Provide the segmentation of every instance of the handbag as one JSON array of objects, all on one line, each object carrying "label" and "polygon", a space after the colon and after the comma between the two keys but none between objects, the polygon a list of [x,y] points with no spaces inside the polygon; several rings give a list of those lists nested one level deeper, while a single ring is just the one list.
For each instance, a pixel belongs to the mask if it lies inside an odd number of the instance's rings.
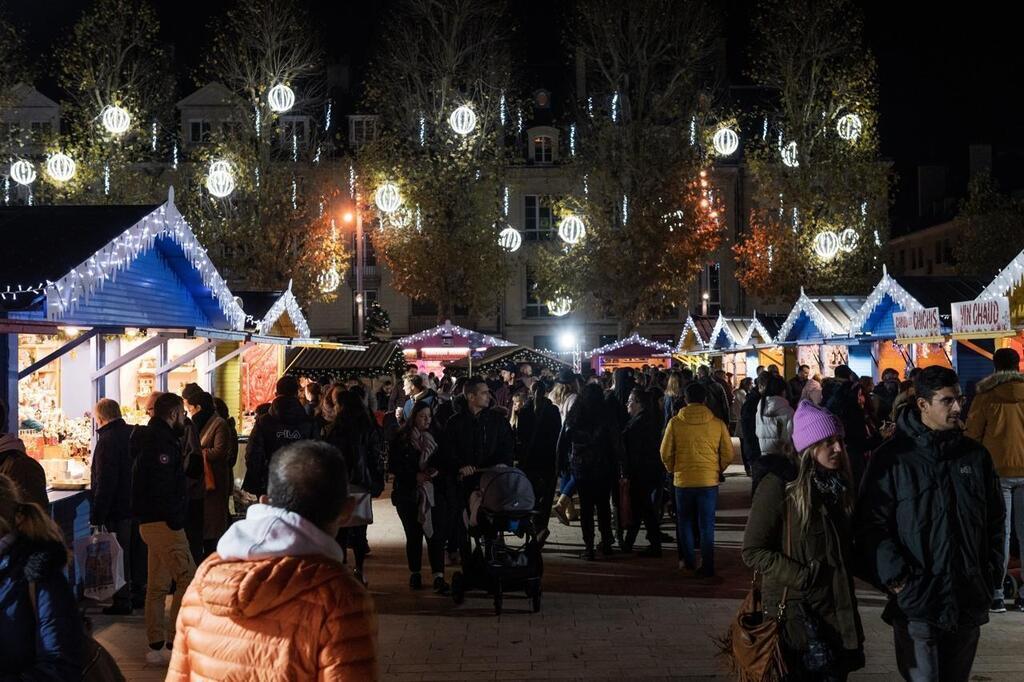
[{"label": "handbag", "polygon": [[350,501],[354,501],[352,510],[348,517],[341,523],[341,527],[345,528],[365,526],[373,523],[372,500],[371,492],[356,486],[350,486],[348,496]]},{"label": "handbag", "polygon": [[630,528],[634,525],[633,512],[631,498],[630,479],[621,476],[618,480],[618,512],[619,526],[622,530]]},{"label": "handbag", "polygon": [[[789,587],[784,588],[776,618],[768,617],[763,608],[759,573],[755,571],[750,590],[724,638],[720,641],[721,653],[729,659],[734,673],[741,682],[776,682],[785,679],[788,672],[783,653],[781,638]],[[787,503],[786,517],[787,539],[787,553],[792,554],[792,537],[789,507]]]}]

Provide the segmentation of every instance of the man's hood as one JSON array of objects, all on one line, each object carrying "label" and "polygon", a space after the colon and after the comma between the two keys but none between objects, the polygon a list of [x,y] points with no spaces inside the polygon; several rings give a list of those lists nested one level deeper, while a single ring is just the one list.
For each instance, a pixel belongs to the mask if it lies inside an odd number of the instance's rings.
[{"label": "man's hood", "polygon": [[271,414],[282,422],[288,425],[294,425],[308,421],[309,417],[299,399],[293,396],[276,396],[272,402],[270,410]]},{"label": "man's hood", "polygon": [[1013,371],[1000,371],[987,377],[978,382],[976,388],[978,394],[993,392],[998,398],[1008,401],[1024,401],[1024,373]]},{"label": "man's hood", "polygon": [[344,562],[344,555],[336,541],[311,522],[296,513],[269,505],[255,504],[248,508],[246,518],[232,525],[221,538],[217,546],[217,552],[223,560],[255,560],[276,557],[311,555],[322,555],[340,562]]},{"label": "man's hood", "polygon": [[15,450],[23,453],[26,452],[24,443],[16,434],[10,433],[0,434],[0,452],[10,451]]}]

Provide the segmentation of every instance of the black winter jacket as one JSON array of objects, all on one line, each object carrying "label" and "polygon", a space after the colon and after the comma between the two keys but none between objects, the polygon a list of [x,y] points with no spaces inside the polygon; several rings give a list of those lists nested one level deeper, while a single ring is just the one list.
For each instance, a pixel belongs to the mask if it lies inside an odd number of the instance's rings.
[{"label": "black winter jacket", "polygon": [[517,465],[533,481],[544,481],[554,485],[556,469],[556,449],[561,426],[561,417],[558,409],[547,397],[541,397],[538,405],[533,398],[528,399],[518,413],[515,431]]},{"label": "black winter jacket", "polygon": [[368,417],[347,417],[341,414],[338,419],[326,426],[322,435],[323,440],[338,448],[345,460],[349,484],[378,494],[384,488],[383,475],[384,446],[382,430]]},{"label": "black winter jacket", "polygon": [[147,427],[135,429],[131,437],[132,454],[134,461],[132,488],[132,513],[140,523],[164,522],[173,530],[182,530],[186,521],[188,502],[188,494],[185,465],[180,436],[162,419],[152,418]]},{"label": "black winter jacket", "polygon": [[307,414],[300,401],[295,397],[278,396],[272,402],[270,411],[257,419],[249,438],[246,453],[246,472],[243,483],[243,489],[257,496],[266,494],[269,474],[269,465],[271,458],[276,451],[293,442],[315,438],[318,434],[315,420]]},{"label": "black winter jacket", "polygon": [[114,523],[131,517],[131,489],[132,467],[131,437],[134,429],[119,418],[99,428],[91,466],[91,486],[92,496],[90,516],[90,523],[96,526],[105,525],[112,531]]},{"label": "black winter jacket", "polygon": [[625,456],[621,433],[617,428],[614,419],[604,415],[604,419],[597,420],[585,419],[574,419],[572,412],[564,425],[558,440],[558,453],[560,470],[568,469],[580,484],[591,485],[595,484],[602,485],[610,482],[622,469]]},{"label": "black winter jacket", "polygon": [[660,487],[665,481],[666,471],[660,455],[661,435],[662,427],[661,416],[656,410],[645,410],[630,419],[623,431],[623,437],[625,457],[623,468],[625,474],[633,483],[641,488],[651,488]]},{"label": "black winter jacket", "polygon": [[[397,507],[414,507],[417,502],[417,484],[416,476],[421,470],[419,465],[420,453],[410,442],[406,434],[399,432],[391,442],[388,453],[388,470],[394,476],[390,501]],[[442,449],[439,445],[428,459],[426,468],[435,468],[439,473],[433,480],[435,487],[435,507],[439,505],[449,492],[449,487],[454,478],[454,473],[449,462],[444,457]]]},{"label": "black winter jacket", "polygon": [[502,413],[494,409],[484,409],[474,416],[468,409],[463,412],[457,412],[450,418],[445,426],[442,446],[445,451],[445,457],[452,463],[456,470],[465,466],[473,466],[479,469],[489,468],[499,464],[512,465],[514,454],[514,438],[509,421]]},{"label": "black winter jacket", "polygon": [[761,394],[755,387],[749,391],[741,409],[741,435],[743,442],[743,447],[749,451],[748,460],[751,461],[761,456],[759,440],[756,433],[756,423],[757,409],[761,399]]},{"label": "black winter jacket", "polygon": [[875,452],[864,480],[855,527],[857,531],[857,554],[865,560],[864,577],[880,588],[904,582],[904,587],[896,596],[891,595],[883,616],[889,623],[895,618],[926,622],[947,631],[986,623],[993,589],[1002,579],[1003,561],[1004,506],[989,453],[982,445],[958,431],[934,432],[923,425],[916,410],[906,410],[899,419],[897,433]]}]

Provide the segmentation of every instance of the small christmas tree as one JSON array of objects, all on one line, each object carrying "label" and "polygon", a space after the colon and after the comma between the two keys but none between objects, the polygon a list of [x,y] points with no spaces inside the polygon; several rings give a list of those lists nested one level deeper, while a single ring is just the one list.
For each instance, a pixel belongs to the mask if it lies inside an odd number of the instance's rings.
[{"label": "small christmas tree", "polygon": [[377,301],[371,302],[367,312],[367,317],[365,325],[367,337],[371,340],[377,342],[385,342],[389,340],[390,336],[390,317],[386,310],[381,307]]}]

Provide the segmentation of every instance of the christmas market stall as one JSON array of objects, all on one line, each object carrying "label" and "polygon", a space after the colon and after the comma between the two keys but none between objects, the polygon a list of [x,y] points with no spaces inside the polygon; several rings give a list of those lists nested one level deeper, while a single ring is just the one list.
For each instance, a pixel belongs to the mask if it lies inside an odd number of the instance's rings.
[{"label": "christmas market stall", "polygon": [[775,365],[781,369],[784,365],[785,361],[783,348],[775,343],[775,338],[783,321],[780,317],[759,315],[755,311],[751,319],[747,337],[740,343],[746,349],[747,376],[756,378],[757,368]]},{"label": "christmas market stall", "polygon": [[708,353],[711,347],[712,333],[715,327],[716,319],[705,316],[694,316],[688,315],[673,353],[673,357],[682,364],[694,368],[702,364],[706,364],[710,361]]},{"label": "christmas market stall", "polygon": [[641,368],[645,365],[653,367],[667,368],[671,366],[673,349],[669,345],[647,339],[637,334],[633,334],[627,338],[596,348],[585,354],[590,359],[591,367],[595,373],[599,374],[622,367]]},{"label": "christmas market stall", "polygon": [[975,278],[927,276],[891,276],[883,265],[883,276],[851,320],[850,335],[854,340],[849,347],[850,365],[859,374],[879,380],[884,370],[895,369],[903,378],[911,368],[937,365],[952,368],[954,352],[949,336],[952,330],[951,306],[954,302],[975,297],[985,288],[983,282]]},{"label": "christmas market stall", "polygon": [[483,375],[493,370],[498,370],[510,363],[518,366],[525,363],[531,365],[535,376],[539,375],[542,370],[547,369],[556,374],[563,369],[572,369],[572,364],[566,362],[546,353],[523,346],[514,345],[494,347],[482,352],[475,352],[468,356],[448,364],[445,372],[457,377],[478,374]]},{"label": "christmas market stall", "polygon": [[811,376],[818,374],[823,377],[833,376],[835,367],[850,363],[849,348],[849,330],[851,320],[865,303],[866,297],[838,296],[808,296],[801,287],[801,293],[793,308],[781,326],[776,338],[776,343],[784,347],[785,367],[781,368],[787,377],[794,375],[800,365],[810,366]]},{"label": "christmas market stall", "polygon": [[709,351],[714,365],[732,375],[736,384],[748,375],[748,351],[751,337],[756,333],[759,337],[766,333],[755,318],[725,317],[721,312],[710,335]]},{"label": "christmas market stall", "polygon": [[144,421],[144,402],[153,390],[177,391],[193,380],[209,390],[213,348],[223,340],[244,339],[245,313],[174,205],[172,188],[166,203],[158,206],[49,206],[0,208],[0,228],[4,235],[4,266],[0,271],[0,367],[5,368],[0,394],[8,405],[11,430],[17,429],[30,455],[40,460],[46,470],[54,514],[70,537],[88,532],[88,495],[83,492],[88,483],[93,404],[102,397],[118,400],[129,423]]},{"label": "christmas market stall", "polygon": [[319,382],[344,381],[349,379],[386,377],[391,378],[399,377],[405,372],[406,362],[402,347],[396,342],[370,344],[362,350],[348,346],[343,346],[332,344],[323,344],[319,347],[292,348],[287,351],[287,363],[285,373],[298,378]]},{"label": "christmas market stall", "polygon": [[446,320],[444,324],[398,339],[398,343],[403,349],[407,364],[416,365],[418,372],[428,374],[432,372],[438,377],[442,375],[445,365],[451,362],[466,358],[473,352],[483,352],[494,347],[509,347],[514,345],[506,340],[483,333],[467,329]]}]

